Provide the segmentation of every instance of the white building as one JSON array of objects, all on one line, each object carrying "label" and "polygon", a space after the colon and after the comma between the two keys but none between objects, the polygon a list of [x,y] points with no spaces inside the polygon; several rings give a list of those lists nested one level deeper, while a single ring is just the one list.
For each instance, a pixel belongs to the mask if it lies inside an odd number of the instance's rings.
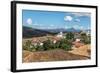
[{"label": "white building", "polygon": [[57,34],[57,37],[62,38],[63,38],[63,32],[61,32]]}]

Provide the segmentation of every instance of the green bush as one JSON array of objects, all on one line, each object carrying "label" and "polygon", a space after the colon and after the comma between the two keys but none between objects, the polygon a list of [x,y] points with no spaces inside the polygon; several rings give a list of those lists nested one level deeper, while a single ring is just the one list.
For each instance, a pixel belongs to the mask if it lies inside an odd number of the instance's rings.
[{"label": "green bush", "polygon": [[88,36],[82,41],[86,44],[90,44],[91,42],[91,38]]},{"label": "green bush", "polygon": [[31,44],[29,51],[37,51],[36,48],[36,46],[32,45]]},{"label": "green bush", "polygon": [[28,40],[28,42],[27,40],[23,46],[22,45],[23,49],[24,50],[33,51],[34,50],[35,52],[35,46],[33,45],[32,44],[30,40]]},{"label": "green bush", "polygon": [[59,48],[60,46],[60,48],[68,51],[71,50],[72,45],[70,41],[65,39],[62,39],[60,42]]},{"label": "green bush", "polygon": [[91,42],[91,36],[86,35],[86,33],[82,33],[81,36],[81,41],[86,44],[90,44]]},{"label": "green bush", "polygon": [[22,45],[23,50],[29,50],[26,48],[29,48],[25,45],[26,44]]},{"label": "green bush", "polygon": [[55,49],[63,49],[68,51],[71,50],[72,45],[70,41],[65,38],[66,39],[62,39],[56,42],[57,43],[52,43],[54,42],[49,39],[43,42],[42,41],[43,45],[40,45],[38,42],[37,45],[32,44],[32,42],[31,41],[27,41],[23,46],[24,51],[25,50],[32,51],[43,51]]},{"label": "green bush", "polygon": [[70,32],[66,33],[66,39],[70,41],[73,41],[74,39],[74,33]]},{"label": "green bush", "polygon": [[55,42],[55,47],[58,48],[63,49],[67,51],[71,50],[72,45],[71,42],[65,39],[61,39],[61,40],[56,43]]},{"label": "green bush", "polygon": [[31,42],[31,41],[28,40],[28,42],[27,40],[23,46],[24,51],[25,50],[29,50]]},{"label": "green bush", "polygon": [[37,44],[36,49],[35,47],[36,51],[44,51],[44,47],[41,45]]},{"label": "green bush", "polygon": [[55,47],[54,43],[50,40],[49,39],[43,42],[44,43],[43,46],[44,50],[48,50],[56,48]]},{"label": "green bush", "polygon": [[55,48],[60,48],[60,41],[57,41],[55,44]]}]

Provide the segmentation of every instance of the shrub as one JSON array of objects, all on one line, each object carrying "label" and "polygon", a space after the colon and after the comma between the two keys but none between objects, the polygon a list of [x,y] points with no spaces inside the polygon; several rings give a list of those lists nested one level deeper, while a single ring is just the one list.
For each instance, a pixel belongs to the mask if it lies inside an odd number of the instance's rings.
[{"label": "shrub", "polygon": [[68,51],[71,50],[72,45],[70,41],[65,39],[63,39],[62,41],[61,39],[60,47],[63,49]]},{"label": "shrub", "polygon": [[26,50],[28,50],[30,47],[31,42],[28,40],[28,42],[27,40],[23,46],[23,49]]},{"label": "shrub", "polygon": [[91,39],[88,35],[84,40],[85,45],[86,44],[90,44],[91,43]]},{"label": "shrub", "polygon": [[58,48],[56,49],[63,49],[68,51],[71,50],[72,45],[70,41],[65,38],[64,40],[64,38],[60,40],[55,43],[52,43],[54,42],[49,39],[43,42],[43,45],[40,45],[39,43],[36,45],[32,44],[32,42],[31,41],[27,41],[23,46],[24,51],[25,50],[32,51],[44,51],[54,49]]},{"label": "shrub", "polygon": [[66,39],[72,41],[74,40],[74,34],[72,32],[68,32],[67,34],[66,32]]},{"label": "shrub", "polygon": [[60,41],[57,41],[55,44],[55,48],[60,48]]},{"label": "shrub", "polygon": [[32,45],[31,44],[29,52],[30,51],[37,51],[36,48],[36,46]]},{"label": "shrub", "polygon": [[29,50],[26,48],[29,48],[25,45],[26,44],[22,45],[24,51],[25,50]]},{"label": "shrub", "polygon": [[55,44],[50,40],[49,39],[43,42],[44,43],[43,46],[44,50],[48,50],[53,49],[55,48]]},{"label": "shrub", "polygon": [[42,45],[38,44],[37,43],[36,49],[35,47],[36,51],[44,51],[44,47]]},{"label": "shrub", "polygon": [[34,50],[35,52],[35,46],[33,45],[32,44],[30,40],[28,40],[28,42],[27,40],[23,46],[22,45],[23,49],[24,50],[33,51]]},{"label": "shrub", "polygon": [[90,44],[91,42],[91,36],[87,36],[86,33],[82,33],[81,36],[81,41],[86,44]]}]

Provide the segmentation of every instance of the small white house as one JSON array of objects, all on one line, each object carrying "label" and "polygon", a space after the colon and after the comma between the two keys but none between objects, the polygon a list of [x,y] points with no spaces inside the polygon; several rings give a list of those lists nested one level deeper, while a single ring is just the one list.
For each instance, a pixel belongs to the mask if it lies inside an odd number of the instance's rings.
[{"label": "small white house", "polygon": [[40,43],[41,46],[43,46],[43,43]]},{"label": "small white house", "polygon": [[74,41],[79,42],[80,42],[80,39],[78,38]]},{"label": "small white house", "polygon": [[61,32],[57,34],[57,37],[62,38],[63,36],[63,32]]}]

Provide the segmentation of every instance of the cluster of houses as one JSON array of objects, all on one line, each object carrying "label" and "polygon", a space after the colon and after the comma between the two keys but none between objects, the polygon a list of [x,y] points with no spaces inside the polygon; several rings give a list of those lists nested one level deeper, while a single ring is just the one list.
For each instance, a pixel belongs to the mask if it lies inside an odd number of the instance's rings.
[{"label": "cluster of houses", "polygon": [[[75,31],[74,36],[75,41],[71,43],[76,47],[79,47],[83,45],[84,45],[81,41],[80,37],[80,33],[78,32],[76,32]],[[63,38],[65,38],[65,36],[63,32],[59,32],[57,35],[50,37],[50,40],[54,42],[52,43],[55,43]],[[38,38],[33,38],[32,40],[32,44],[36,46],[37,44],[38,46],[38,44],[42,46],[43,45],[43,41],[47,40],[49,38],[45,39],[42,39],[42,40]],[[86,33],[86,35],[90,35],[90,32],[84,32],[82,31],[81,33]]]},{"label": "cluster of houses", "polygon": [[[33,38],[32,41],[32,45],[36,46],[37,45],[41,45],[42,46],[44,41],[48,40],[48,35],[46,39],[42,38]],[[61,36],[57,37],[59,36],[49,36],[49,40],[51,40],[54,44],[58,41],[61,40],[62,37]]]}]

